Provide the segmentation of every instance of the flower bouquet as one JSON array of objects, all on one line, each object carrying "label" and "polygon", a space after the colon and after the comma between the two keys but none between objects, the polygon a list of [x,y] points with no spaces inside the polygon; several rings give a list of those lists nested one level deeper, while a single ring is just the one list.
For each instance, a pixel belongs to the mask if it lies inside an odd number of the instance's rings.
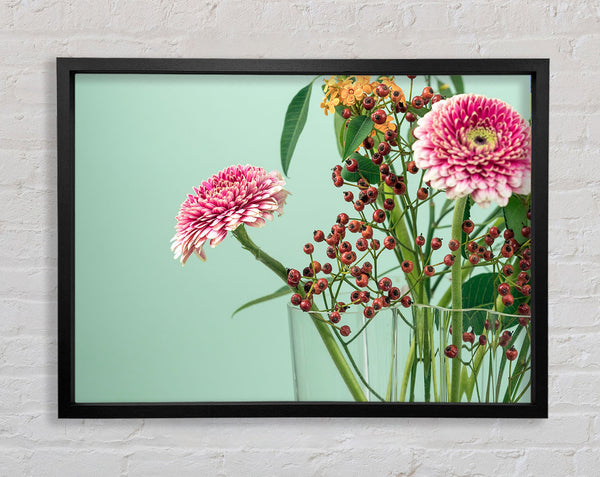
[{"label": "flower bouquet", "polygon": [[[328,224],[314,226],[303,249],[308,263],[284,265],[253,242],[245,226],[261,227],[277,213],[282,215],[288,194],[282,174],[253,166],[234,165],[207,179],[188,196],[179,211],[172,249],[184,264],[193,253],[205,261],[204,243],[216,246],[231,232],[241,245],[285,282],[281,289],[249,304],[288,295],[297,400],[323,400],[306,381],[332,363],[336,378],[355,401],[520,402],[529,398],[530,372],[530,276],[531,258],[530,197],[531,143],[530,124],[505,101],[465,92],[463,77],[451,76],[451,86],[432,76],[423,77],[425,87],[417,92],[415,77],[332,76],[323,80],[321,108],[331,118],[340,157],[331,160],[332,187],[340,189],[339,214]],[[297,142],[306,122],[314,80],[295,95],[288,107],[281,138],[281,163],[287,175]]]}]

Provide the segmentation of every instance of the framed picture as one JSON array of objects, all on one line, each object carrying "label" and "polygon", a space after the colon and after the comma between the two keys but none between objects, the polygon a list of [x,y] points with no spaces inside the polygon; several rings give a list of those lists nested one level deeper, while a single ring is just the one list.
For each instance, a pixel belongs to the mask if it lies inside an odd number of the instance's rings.
[{"label": "framed picture", "polygon": [[58,98],[59,314],[59,417],[235,417],[240,416],[547,417],[547,225],[549,61],[544,59],[432,60],[278,60],[58,58],[57,63]]}]

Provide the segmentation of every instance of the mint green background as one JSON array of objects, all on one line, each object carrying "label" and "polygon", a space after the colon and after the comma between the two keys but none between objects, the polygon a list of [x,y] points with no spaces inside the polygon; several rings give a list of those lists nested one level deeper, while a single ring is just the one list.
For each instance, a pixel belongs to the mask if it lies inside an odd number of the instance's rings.
[{"label": "mint green background", "polygon": [[[273,274],[244,251],[232,236],[215,248],[206,247],[207,261],[203,263],[192,256],[184,268],[173,257],[170,246],[179,207],[192,188],[223,168],[233,164],[252,164],[270,170],[280,169],[279,139],[287,105],[296,92],[313,78],[294,76],[112,75],[90,74],[76,76],[76,256],[75,389],[77,402],[184,401],[264,401],[293,399],[292,377],[285,297],[248,309],[231,318],[233,311],[245,302],[276,290],[282,285]],[[339,212],[351,210],[330,180],[332,166],[339,161],[332,122],[318,107],[323,94],[315,85],[307,125],[297,147],[286,188],[291,192],[284,214],[261,229],[248,229],[253,239],[289,267],[302,268],[308,263],[301,249],[316,228],[328,230]],[[509,101],[526,119],[530,117],[529,77],[465,77],[466,90]],[[417,92],[425,85],[416,81]]]}]

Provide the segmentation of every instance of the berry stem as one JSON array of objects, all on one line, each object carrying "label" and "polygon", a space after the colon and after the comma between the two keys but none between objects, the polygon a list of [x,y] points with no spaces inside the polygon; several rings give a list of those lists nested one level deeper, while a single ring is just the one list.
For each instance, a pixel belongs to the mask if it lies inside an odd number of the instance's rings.
[{"label": "berry stem", "polygon": [[[454,332],[452,336],[452,343],[460,349],[462,338],[463,321],[462,312],[462,294],[462,255],[458,253],[452,266],[452,281],[451,285],[452,305],[453,310],[452,315],[452,325]],[[462,233],[462,226],[465,208],[469,195],[456,199],[452,224],[452,239],[457,240],[460,244]],[[460,388],[461,366],[460,360],[456,359],[452,361],[452,370],[451,393],[450,402],[458,402],[460,398]]]}]

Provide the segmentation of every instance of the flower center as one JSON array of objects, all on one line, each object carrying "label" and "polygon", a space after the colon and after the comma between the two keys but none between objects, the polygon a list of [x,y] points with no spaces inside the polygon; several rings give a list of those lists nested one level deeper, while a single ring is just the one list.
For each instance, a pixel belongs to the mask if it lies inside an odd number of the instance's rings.
[{"label": "flower center", "polygon": [[496,146],[497,140],[496,134],[493,130],[486,128],[480,127],[470,130],[467,134],[467,138],[469,147],[474,148],[485,147],[488,149],[492,149]]}]

